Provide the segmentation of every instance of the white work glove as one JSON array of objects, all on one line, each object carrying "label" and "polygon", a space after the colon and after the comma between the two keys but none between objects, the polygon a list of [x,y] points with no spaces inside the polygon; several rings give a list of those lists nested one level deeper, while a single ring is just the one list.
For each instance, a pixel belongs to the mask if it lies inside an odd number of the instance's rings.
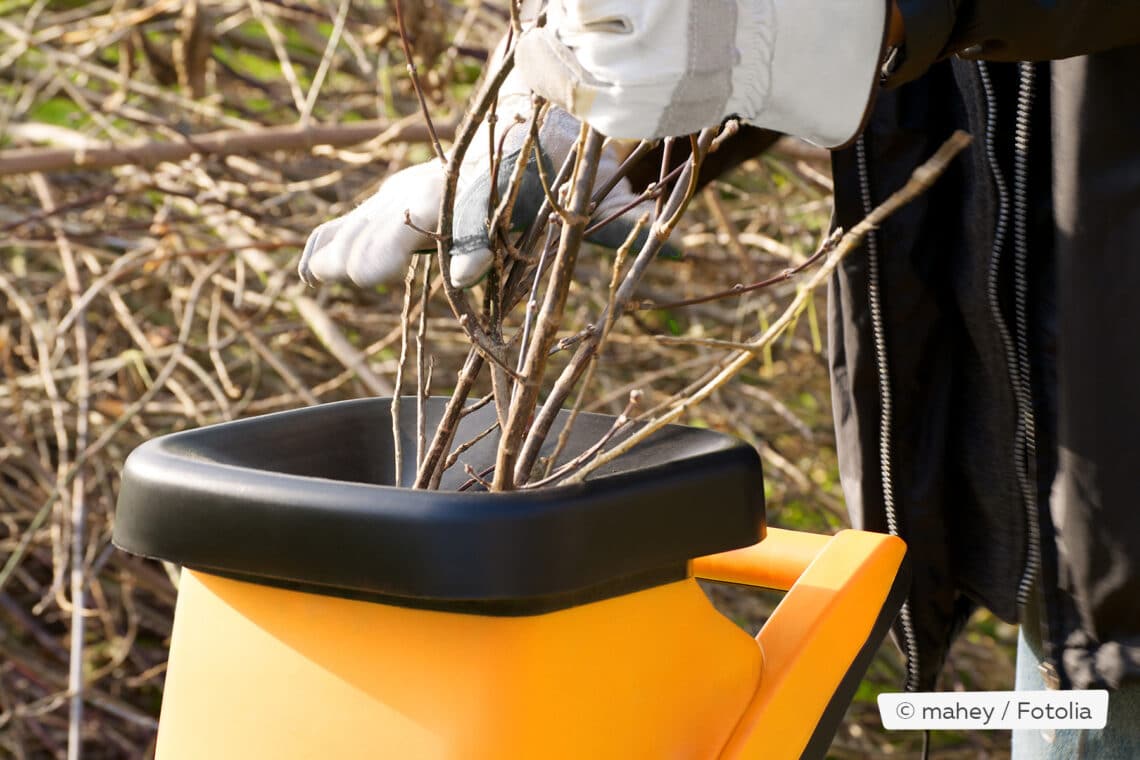
[{"label": "white work glove", "polygon": [[[405,210],[418,228],[435,231],[444,185],[444,168],[436,158],[425,163],[402,170],[385,180],[376,193],[353,211],[316,228],[309,237],[299,265],[300,277],[310,284],[323,281],[350,281],[362,287],[401,281],[415,252],[435,252],[435,241],[405,223]],[[488,244],[487,222],[491,184],[486,123],[473,140],[461,167],[454,217],[450,278],[457,287],[467,287],[479,281],[491,266],[493,257]],[[495,140],[497,146],[504,131],[503,158],[498,173],[498,197],[503,197],[530,126],[514,123],[516,114],[528,120],[532,112],[531,96],[515,69],[500,88]],[[562,110],[551,107],[540,126],[539,138],[545,173],[551,182],[577,140],[580,122]],[[513,213],[512,224],[519,229],[533,221],[545,196],[533,159],[524,175]],[[649,212],[651,222],[654,202],[645,200],[587,238],[592,242],[614,247],[621,245],[641,215]],[[594,220],[606,219],[636,199],[629,181],[622,179],[591,215]],[[621,157],[613,146],[603,152],[596,179],[597,185],[613,177],[619,166]],[[642,230],[636,244],[641,245],[650,233],[648,223]]]},{"label": "white work glove", "polygon": [[610,137],[647,139],[693,133],[734,116],[757,126],[793,135],[831,149],[849,142],[860,129],[877,79],[889,20],[888,0],[549,0],[546,26],[525,32],[516,51],[517,65],[527,86]]}]

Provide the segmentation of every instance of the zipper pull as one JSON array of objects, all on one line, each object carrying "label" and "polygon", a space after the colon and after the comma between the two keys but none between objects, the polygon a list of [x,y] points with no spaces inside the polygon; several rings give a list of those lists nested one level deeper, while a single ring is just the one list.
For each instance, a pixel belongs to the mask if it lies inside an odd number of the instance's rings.
[{"label": "zipper pull", "polygon": [[1055,665],[1050,661],[1046,660],[1039,663],[1038,669],[1046,687],[1051,690],[1058,690],[1060,687],[1060,679]]}]

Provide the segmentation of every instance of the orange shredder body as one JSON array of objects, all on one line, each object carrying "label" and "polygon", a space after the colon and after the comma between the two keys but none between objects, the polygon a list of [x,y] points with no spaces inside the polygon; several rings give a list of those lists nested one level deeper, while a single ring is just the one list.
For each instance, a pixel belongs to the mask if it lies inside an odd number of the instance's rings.
[{"label": "orange shredder body", "polygon": [[[115,526],[115,544],[128,551],[183,565],[157,741],[157,760],[255,758],[496,758],[744,758],[823,757],[855,689],[906,594],[905,548],[897,538],[851,530],[827,537],[765,528],[760,463],[753,448],[711,431],[670,426],[580,485],[496,494],[466,490],[462,463],[446,472],[440,492],[395,487],[390,400],[370,399],[324,405],[163,436],[140,447],[126,464]],[[758,636],[749,635],[712,608],[695,577],[789,590]],[[584,451],[610,429],[612,418],[580,414],[562,457]],[[454,440],[469,440],[493,423],[495,410],[487,406],[464,417]],[[403,452],[415,452],[415,404],[400,404]],[[488,435],[462,457],[475,467],[494,460],[495,438]],[[442,415],[445,399],[428,400],[429,427]],[[405,453],[400,483],[412,482],[415,456]]]}]

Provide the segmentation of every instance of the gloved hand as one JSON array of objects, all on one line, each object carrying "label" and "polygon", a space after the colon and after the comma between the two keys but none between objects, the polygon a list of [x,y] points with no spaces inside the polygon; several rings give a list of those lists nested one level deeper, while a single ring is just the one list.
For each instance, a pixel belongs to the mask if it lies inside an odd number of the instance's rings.
[{"label": "gloved hand", "polygon": [[649,138],[692,133],[733,116],[760,127],[798,136],[824,147],[837,147],[851,140],[860,129],[878,76],[888,23],[890,0],[655,0],[549,0],[546,26],[525,32],[515,55],[526,85],[610,137]]},{"label": "gloved hand", "polygon": [[[309,237],[299,265],[300,277],[310,284],[320,281],[350,281],[362,287],[402,280],[414,252],[435,252],[435,241],[405,223],[405,210],[416,227],[431,231],[437,227],[439,207],[444,188],[444,168],[434,159],[395,173],[382,184],[375,194],[352,212],[318,226]],[[453,224],[451,280],[458,287],[466,287],[480,280],[492,264],[486,225],[491,186],[486,123],[473,140],[461,167]],[[524,120],[532,116],[531,95],[515,69],[500,88],[495,143],[503,139],[503,157],[498,173],[498,197],[503,197],[531,125],[515,123],[516,114]],[[539,146],[546,175],[551,182],[578,138],[579,122],[564,111],[551,107],[539,127]],[[545,197],[533,160],[524,175],[511,221],[519,229],[533,220]],[[587,239],[613,248],[622,244],[640,216],[648,212],[652,221],[653,201],[643,201]],[[592,214],[595,220],[605,219],[636,200],[631,184],[623,178]],[[613,177],[622,159],[614,146],[604,151],[597,175],[598,185]],[[646,224],[637,243],[642,244],[650,231]]]}]

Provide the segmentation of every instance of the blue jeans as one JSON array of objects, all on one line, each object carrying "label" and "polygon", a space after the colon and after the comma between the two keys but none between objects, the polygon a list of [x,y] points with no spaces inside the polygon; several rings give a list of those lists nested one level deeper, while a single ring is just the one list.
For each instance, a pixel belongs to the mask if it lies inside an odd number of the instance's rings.
[{"label": "blue jeans", "polygon": [[[1140,758],[1140,686],[1132,686],[1109,693],[1109,709],[1106,727],[1101,730],[1079,729],[1056,730],[1030,729],[1012,731],[1011,760],[1075,760],[1086,758],[1093,760],[1135,760]],[[1039,662],[1023,635],[1019,634],[1016,670],[1016,690],[1044,690],[1046,686],[1038,670]]]}]

